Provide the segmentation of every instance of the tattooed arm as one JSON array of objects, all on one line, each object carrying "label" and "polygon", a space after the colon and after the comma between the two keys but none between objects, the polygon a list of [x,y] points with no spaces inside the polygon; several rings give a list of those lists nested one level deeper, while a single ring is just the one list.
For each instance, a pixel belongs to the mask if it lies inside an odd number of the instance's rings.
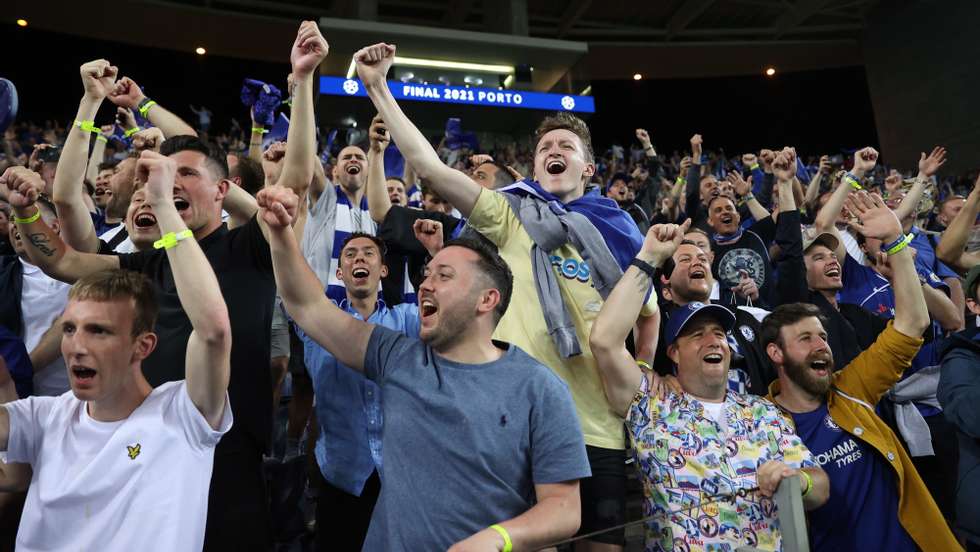
[{"label": "tattooed arm", "polygon": [[[643,372],[626,348],[625,341],[644,304],[646,295],[653,283],[651,275],[636,266],[630,266],[607,298],[594,324],[590,337],[590,347],[596,359],[607,399],[614,412],[624,417],[643,377]],[[690,219],[681,225],[669,224],[655,225],[649,229],[642,247],[636,258],[642,264],[657,268],[675,252],[690,224]]]},{"label": "tattooed arm", "polygon": [[82,253],[65,244],[50,224],[56,222],[55,213],[47,206],[37,200],[43,185],[40,175],[23,167],[10,167],[0,177],[0,198],[8,202],[12,209],[17,228],[31,262],[39,267],[48,275],[68,283],[72,283],[87,274],[106,269],[119,268],[119,259],[114,256]]}]

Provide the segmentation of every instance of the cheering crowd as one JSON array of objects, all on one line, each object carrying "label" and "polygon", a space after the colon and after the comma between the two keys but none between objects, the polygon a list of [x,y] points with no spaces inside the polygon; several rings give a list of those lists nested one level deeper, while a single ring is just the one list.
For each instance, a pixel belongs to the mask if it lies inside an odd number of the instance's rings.
[{"label": "cheering crowd", "polygon": [[[283,543],[282,510],[269,486],[274,420],[287,372],[291,383],[285,456],[300,454],[304,432],[310,435],[313,550],[624,550],[629,473],[641,481],[646,551],[782,550],[784,541],[775,494],[790,480],[805,511],[810,548],[816,550],[980,550],[980,395],[980,253],[976,245],[980,178],[964,198],[962,181],[940,174],[947,152],[936,146],[908,174],[883,167],[874,148],[805,160],[790,146],[728,158],[694,133],[688,153],[661,156],[646,129],[636,129],[637,145],[596,155],[586,123],[565,112],[544,117],[525,153],[512,143],[495,151],[462,153],[431,142],[400,109],[385,83],[396,47],[379,43],[354,53],[357,74],[376,110],[367,141],[324,153],[316,136],[313,80],[329,49],[315,22],[299,29],[290,56],[287,140],[263,145],[266,128],[253,114],[251,134],[208,140],[203,106],[196,129],[166,108],[167,98],[148,98],[127,70],[100,59],[80,66],[83,94],[71,126],[14,125],[4,136],[0,189],[3,241],[0,262],[0,546],[25,550],[268,550]],[[402,174],[385,173],[384,153],[393,142],[406,160]],[[97,113],[108,102],[119,113],[115,125],[97,126]]]}]

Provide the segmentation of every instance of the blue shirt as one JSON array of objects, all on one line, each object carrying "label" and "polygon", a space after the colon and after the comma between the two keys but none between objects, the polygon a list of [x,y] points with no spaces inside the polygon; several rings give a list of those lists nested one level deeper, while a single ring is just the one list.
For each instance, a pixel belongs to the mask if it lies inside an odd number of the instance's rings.
[{"label": "blue shirt", "polygon": [[[315,455],[323,477],[332,485],[352,495],[360,496],[366,481],[374,471],[382,466],[382,430],[383,420],[380,388],[362,374],[338,362],[336,358],[303,332],[298,332],[304,341],[304,359],[314,387],[316,416],[320,428],[315,447]],[[418,337],[420,324],[417,305],[402,304],[390,309],[379,299],[376,309],[367,322],[395,330],[411,337]],[[338,306],[357,319],[363,319],[345,298]]]},{"label": "blue shirt", "polygon": [[[887,279],[870,267],[861,264],[846,254],[842,277],[843,287],[839,295],[840,302],[858,305],[886,319],[894,319],[894,293]],[[941,360],[938,347],[942,339],[934,339],[923,346],[912,362],[911,368],[905,371],[903,378],[916,372],[922,368],[939,364]],[[921,251],[917,249],[915,264],[916,270],[921,280],[934,288],[949,294],[949,287],[939,276],[930,269]],[[934,319],[931,326],[935,336],[941,336],[944,330]]]},{"label": "blue shirt", "polygon": [[535,504],[535,485],[578,480],[591,474],[576,410],[568,387],[554,372],[514,345],[497,344],[506,348],[498,360],[480,364],[456,363],[438,355],[426,343],[379,326],[374,328],[365,353],[365,374],[380,385],[384,393],[384,464],[381,470],[381,491],[362,550],[391,552],[443,550],[488,526],[523,514]]},{"label": "blue shirt", "polygon": [[940,260],[936,258],[935,250],[935,246],[929,236],[917,227],[914,226],[910,229],[914,236],[910,244],[916,251],[916,257],[917,265],[920,263],[936,274],[940,279],[953,278],[957,278],[958,274]]},{"label": "blue shirt", "polygon": [[893,472],[874,449],[840,428],[829,415],[827,404],[809,413],[792,414],[797,432],[815,460],[827,473],[830,483],[830,497],[824,505],[808,513],[811,550],[835,552],[883,550],[898,552],[918,550],[898,519],[898,490]]}]

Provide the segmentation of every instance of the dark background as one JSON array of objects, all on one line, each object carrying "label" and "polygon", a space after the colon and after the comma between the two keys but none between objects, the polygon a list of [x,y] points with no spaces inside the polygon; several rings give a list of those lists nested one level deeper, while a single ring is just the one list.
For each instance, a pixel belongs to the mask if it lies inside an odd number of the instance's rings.
[{"label": "dark background", "polygon": [[[803,155],[814,155],[879,144],[864,68],[851,68],[757,76],[705,79],[619,81],[595,81],[592,85],[598,112],[588,119],[598,151],[613,143],[626,145],[635,142],[632,131],[638,127],[648,128],[661,151],[686,148],[692,133],[702,133],[707,149],[723,148],[730,154],[767,147],[796,146]],[[83,62],[102,57],[118,66],[122,75],[131,77],[151,96],[193,124],[197,122],[188,105],[206,105],[213,113],[212,129],[220,132],[228,128],[231,118],[236,116],[245,129],[249,124],[247,111],[238,98],[243,77],[254,78],[284,87],[288,70],[289,45],[269,45],[282,50],[283,63],[248,62],[237,59],[139,47],[42,31],[5,23],[0,26],[0,51],[5,52],[0,75],[16,83],[20,96],[19,120],[70,122],[82,92],[77,69]],[[515,135],[533,127],[545,113],[531,110],[501,110],[473,107],[495,117],[511,118]],[[453,113],[450,107],[415,103],[409,111],[436,111],[437,117],[461,115],[466,127],[467,113]],[[109,123],[114,110],[107,100],[100,111],[97,123]],[[325,130],[337,117],[323,117],[321,130]],[[359,113],[359,124],[365,126],[367,117]]]}]

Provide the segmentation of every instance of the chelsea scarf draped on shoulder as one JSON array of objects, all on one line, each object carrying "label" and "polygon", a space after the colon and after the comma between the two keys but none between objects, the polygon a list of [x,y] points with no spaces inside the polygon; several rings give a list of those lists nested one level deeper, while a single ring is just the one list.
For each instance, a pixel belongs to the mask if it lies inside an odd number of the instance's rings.
[{"label": "chelsea scarf draped on shoulder", "polygon": [[557,277],[554,272],[549,254],[566,243],[573,245],[589,267],[594,287],[603,299],[607,297],[642,245],[643,237],[632,218],[612,200],[601,196],[596,189],[589,190],[581,197],[564,204],[554,195],[546,191],[535,181],[527,179],[499,189],[533,242],[530,253],[535,284],[548,329],[563,359],[582,353],[571,317],[562,299]]}]

